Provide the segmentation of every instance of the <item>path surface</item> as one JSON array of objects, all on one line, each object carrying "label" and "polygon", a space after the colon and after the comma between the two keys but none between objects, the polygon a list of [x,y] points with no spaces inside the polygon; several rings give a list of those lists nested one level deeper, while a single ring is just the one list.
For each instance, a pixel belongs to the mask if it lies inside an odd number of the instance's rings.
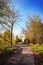
[{"label": "path surface", "polygon": [[26,46],[21,46],[20,45],[19,50],[16,54],[14,52],[13,56],[8,59],[8,61],[6,61],[4,65],[35,65],[34,62],[34,58],[33,53],[31,48]]}]

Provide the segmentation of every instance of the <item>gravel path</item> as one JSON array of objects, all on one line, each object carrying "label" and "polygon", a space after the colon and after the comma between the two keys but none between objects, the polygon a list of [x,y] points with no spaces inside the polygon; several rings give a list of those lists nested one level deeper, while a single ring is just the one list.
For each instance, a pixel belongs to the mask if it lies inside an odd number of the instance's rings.
[{"label": "gravel path", "polygon": [[35,65],[34,60],[34,58],[33,53],[31,48],[26,46],[22,47],[24,46],[20,46],[18,51],[15,55],[15,53],[11,56],[13,57],[11,57],[6,61],[4,65]]}]

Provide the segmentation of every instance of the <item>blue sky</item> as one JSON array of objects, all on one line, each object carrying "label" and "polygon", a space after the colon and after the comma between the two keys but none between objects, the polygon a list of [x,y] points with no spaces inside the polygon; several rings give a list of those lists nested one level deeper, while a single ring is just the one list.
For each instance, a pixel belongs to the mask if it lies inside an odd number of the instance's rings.
[{"label": "blue sky", "polygon": [[[21,29],[24,28],[25,28],[25,22],[28,14],[29,15],[34,16],[32,15],[36,14],[40,15],[41,18],[43,18],[43,0],[15,0],[16,6],[16,10],[19,10],[21,17],[22,21],[21,19],[19,23],[18,24],[20,25],[15,24],[14,27],[14,32],[13,30],[14,34],[20,35],[18,34],[21,34]],[[14,4],[14,0],[13,1],[13,6]]]}]

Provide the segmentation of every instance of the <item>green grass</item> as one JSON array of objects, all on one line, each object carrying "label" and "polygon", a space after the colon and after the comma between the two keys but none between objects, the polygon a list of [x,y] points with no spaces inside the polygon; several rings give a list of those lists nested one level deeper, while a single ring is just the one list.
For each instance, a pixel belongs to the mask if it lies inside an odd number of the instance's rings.
[{"label": "green grass", "polygon": [[40,44],[33,44],[32,43],[31,48],[35,51],[41,52],[39,53],[43,55],[43,44],[39,45]]}]

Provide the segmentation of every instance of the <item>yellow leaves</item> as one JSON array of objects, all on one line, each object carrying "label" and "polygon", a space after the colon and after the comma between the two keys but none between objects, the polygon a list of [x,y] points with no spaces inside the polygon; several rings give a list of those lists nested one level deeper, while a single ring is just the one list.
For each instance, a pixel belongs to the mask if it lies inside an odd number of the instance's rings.
[{"label": "yellow leaves", "polygon": [[[9,30],[6,31],[3,33],[1,34],[0,35],[1,35],[6,39],[4,39],[0,37],[0,45],[1,47],[7,47],[10,46],[11,43],[10,42],[11,42],[11,35]],[[16,43],[13,36],[12,36],[12,44],[14,46]],[[7,40],[9,40],[7,41]],[[9,41],[9,42],[8,42]]]},{"label": "yellow leaves", "polygon": [[25,37],[26,38],[31,39],[29,40],[34,39],[35,39],[37,43],[38,41],[39,43],[43,42],[43,24],[39,18],[35,17],[34,19],[34,17],[29,21],[31,22],[27,22],[26,32]]}]

